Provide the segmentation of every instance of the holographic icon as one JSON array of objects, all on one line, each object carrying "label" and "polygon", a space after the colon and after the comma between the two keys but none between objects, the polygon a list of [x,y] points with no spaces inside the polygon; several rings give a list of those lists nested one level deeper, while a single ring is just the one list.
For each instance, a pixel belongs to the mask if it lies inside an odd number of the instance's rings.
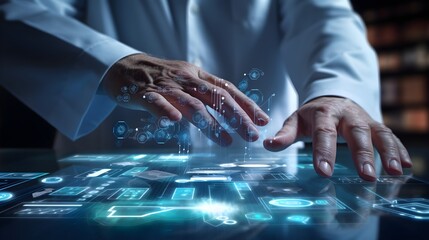
[{"label": "holographic icon", "polygon": [[138,134],[137,132],[136,138],[137,142],[141,144],[143,144],[147,142],[151,137],[151,136],[149,132],[139,132]]},{"label": "holographic icon", "polygon": [[82,193],[88,189],[90,188],[88,187],[64,187],[48,195],[57,196],[76,196]]},{"label": "holographic icon", "polygon": [[35,198],[37,198],[46,194],[51,193],[56,189],[50,188],[46,188],[46,189],[32,193],[32,197]]},{"label": "holographic icon", "polygon": [[129,128],[125,121],[119,121],[114,125],[113,129],[113,133],[116,137],[118,139],[123,139],[127,136]]},{"label": "holographic icon", "polygon": [[257,221],[268,221],[272,220],[273,217],[270,214],[261,212],[252,212],[245,214],[245,216],[248,220]]},{"label": "holographic icon", "polygon": [[255,68],[253,68],[249,71],[248,76],[251,80],[257,80],[262,76],[264,75],[264,72],[259,69]]},{"label": "holographic icon", "polygon": [[0,202],[4,202],[9,200],[13,198],[13,194],[9,192],[0,192]]},{"label": "holographic icon", "polygon": [[247,80],[247,78],[245,78],[239,82],[238,85],[238,89],[243,92],[247,90],[249,84]]},{"label": "holographic icon", "polygon": [[129,88],[130,95],[131,94],[135,94],[138,90],[138,86],[134,84],[131,84]]},{"label": "holographic icon", "polygon": [[263,96],[262,92],[258,89],[252,89],[248,91],[245,94],[258,105],[262,104],[263,102]]},{"label": "holographic icon", "polygon": [[163,116],[158,120],[158,124],[159,128],[168,128],[172,126],[174,126],[174,122],[169,119],[168,117],[164,116]]},{"label": "holographic icon", "polygon": [[411,198],[409,199],[398,199],[391,201],[387,203],[385,202],[381,203],[373,204],[373,208],[386,212],[392,213],[400,216],[405,217],[421,220],[429,220],[429,200],[424,198]]},{"label": "holographic icon", "polygon": [[167,129],[157,129],[154,134],[154,140],[155,140],[157,144],[164,144],[171,139],[171,135],[165,130]]},{"label": "holographic icon", "polygon": [[51,184],[55,184],[59,183],[63,181],[63,178],[59,177],[48,177],[41,180],[42,183]]},{"label": "holographic icon", "polygon": [[201,119],[198,123],[197,125],[199,129],[206,129],[208,126],[209,125],[207,120],[205,119]]},{"label": "holographic icon", "polygon": [[118,197],[115,198],[118,200],[139,200],[148,192],[149,188],[123,188],[119,190],[120,194]]},{"label": "holographic icon", "polygon": [[121,90],[122,93],[127,93],[128,91],[128,87],[126,86],[122,86],[120,90]]},{"label": "holographic icon", "polygon": [[287,221],[292,222],[300,223],[303,224],[307,224],[310,219],[310,217],[302,215],[292,215],[287,217]]},{"label": "holographic icon", "polygon": [[131,98],[130,95],[131,94],[126,93],[122,95],[122,102],[127,103],[129,102]]},{"label": "holographic icon", "polygon": [[171,199],[174,200],[191,200],[194,198],[195,192],[195,188],[176,188],[173,194]]},{"label": "holographic icon", "polygon": [[268,202],[271,204],[271,205],[284,208],[302,208],[309,207],[315,204],[314,203],[314,202],[307,200],[303,199],[287,198],[277,198],[279,199],[274,199]]},{"label": "holographic icon", "polygon": [[201,113],[197,112],[196,111],[193,115],[192,119],[194,123],[199,123],[203,117]]}]

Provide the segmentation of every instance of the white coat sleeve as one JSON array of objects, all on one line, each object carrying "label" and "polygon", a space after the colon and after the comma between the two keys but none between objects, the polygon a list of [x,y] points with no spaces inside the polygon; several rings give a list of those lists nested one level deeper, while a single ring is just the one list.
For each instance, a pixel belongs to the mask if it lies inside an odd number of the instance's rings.
[{"label": "white coat sleeve", "polygon": [[84,17],[84,4],[80,1],[9,0],[0,2],[0,32],[1,40],[0,49],[1,55],[0,84],[65,135],[74,140],[92,131],[109,115],[116,105],[113,101],[98,91],[101,80],[108,68],[121,58],[139,52],[119,42],[88,27],[80,21],[79,17]]},{"label": "white coat sleeve", "polygon": [[283,36],[281,47],[288,73],[298,93],[300,105],[320,96],[338,96],[350,99],[359,105],[369,113],[371,117],[377,121],[381,121],[379,79],[377,58],[375,53],[366,40],[365,27],[358,15],[354,12],[348,0],[289,0],[287,1],[279,1],[281,8],[281,29]]}]

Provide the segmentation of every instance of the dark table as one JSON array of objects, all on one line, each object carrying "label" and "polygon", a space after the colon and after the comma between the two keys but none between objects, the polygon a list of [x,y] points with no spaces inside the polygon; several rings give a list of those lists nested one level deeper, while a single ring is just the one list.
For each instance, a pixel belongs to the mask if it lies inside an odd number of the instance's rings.
[{"label": "dark table", "polygon": [[11,200],[0,201],[0,239],[133,239],[137,238],[150,239],[195,239],[199,238],[208,239],[423,239],[427,236],[429,224],[429,195],[427,163],[429,159],[429,151],[423,148],[409,148],[416,167],[401,177],[391,177],[381,174],[376,183],[365,182],[357,178],[348,150],[344,147],[339,147],[334,177],[329,179],[318,177],[311,167],[310,149],[299,150],[299,154],[258,152],[245,157],[239,154],[223,153],[196,153],[189,156],[167,153],[119,153],[104,155],[83,155],[73,156],[59,162],[52,150],[18,149],[0,149],[0,193],[13,193]]}]

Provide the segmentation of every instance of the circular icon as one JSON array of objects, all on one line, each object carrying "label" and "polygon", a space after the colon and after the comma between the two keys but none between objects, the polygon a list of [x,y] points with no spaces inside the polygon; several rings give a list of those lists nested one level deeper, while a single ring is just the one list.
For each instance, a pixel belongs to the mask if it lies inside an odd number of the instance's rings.
[{"label": "circular icon", "polygon": [[131,97],[130,98],[130,94],[126,93],[125,92],[122,96],[122,102],[127,103],[129,102]]},{"label": "circular icon", "polygon": [[270,201],[269,200],[269,204],[279,207],[290,208],[302,208],[312,206],[314,203],[312,201],[301,199],[285,198],[281,198],[279,199],[274,199]]},{"label": "circular icon", "polygon": [[7,201],[13,198],[13,194],[9,192],[0,192],[0,202]]},{"label": "circular icon", "polygon": [[249,78],[252,80],[256,80],[260,78],[260,77],[264,75],[264,73],[260,70],[256,68],[254,68],[250,70],[248,74]]},{"label": "circular icon", "polygon": [[206,119],[202,119],[198,122],[197,126],[198,124],[198,128],[203,129],[207,128],[208,126],[208,121]]},{"label": "circular icon", "polygon": [[236,220],[228,219],[224,221],[223,220],[223,224],[228,225],[233,225],[237,224],[237,221]]},{"label": "circular icon", "polygon": [[165,144],[171,137],[165,129],[159,129],[155,131],[154,136],[155,141],[159,144]]},{"label": "circular icon", "polygon": [[126,121],[119,121],[114,125],[113,129],[113,133],[117,138],[118,139],[124,139],[126,135],[128,132],[128,125],[124,122]]},{"label": "circular icon", "polygon": [[137,134],[136,138],[138,143],[142,144],[146,143],[149,139],[150,137],[148,133],[146,132],[141,132]]},{"label": "circular icon", "polygon": [[255,103],[259,105],[262,104],[263,100],[263,96],[262,92],[258,89],[252,89],[248,91],[247,90],[246,94],[249,98],[253,100]]},{"label": "circular icon", "polygon": [[63,181],[63,178],[59,177],[48,177],[41,180],[42,183],[50,184],[54,184],[59,183]]},{"label": "circular icon", "polygon": [[196,111],[193,115],[192,119],[194,123],[199,123],[203,117],[201,113],[197,112]]},{"label": "circular icon", "polygon": [[273,217],[270,214],[261,212],[252,212],[245,214],[245,217],[250,220],[259,221],[267,221],[272,220]]}]

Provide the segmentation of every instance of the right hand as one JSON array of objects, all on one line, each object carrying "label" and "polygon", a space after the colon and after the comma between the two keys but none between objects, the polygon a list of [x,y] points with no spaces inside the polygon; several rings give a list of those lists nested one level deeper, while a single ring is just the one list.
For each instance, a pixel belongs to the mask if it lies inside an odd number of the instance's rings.
[{"label": "right hand", "polygon": [[[207,105],[224,116],[227,123],[232,119],[239,119],[236,129],[237,133],[246,141],[256,141],[259,137],[256,125],[263,126],[269,122],[269,118],[255,103],[228,81],[218,78],[187,62],[160,59],[143,54],[136,54],[125,57],[114,64],[109,70],[103,80],[102,84],[106,93],[116,100],[119,98],[118,104],[129,109],[146,110],[158,117],[165,116],[174,121],[179,121],[183,116],[197,127],[203,130],[204,134],[215,142],[222,146],[226,146],[232,143],[232,138],[207,110]],[[124,96],[124,88],[128,89]],[[195,121],[196,117],[202,120]],[[132,85],[134,89],[130,90]]]}]

